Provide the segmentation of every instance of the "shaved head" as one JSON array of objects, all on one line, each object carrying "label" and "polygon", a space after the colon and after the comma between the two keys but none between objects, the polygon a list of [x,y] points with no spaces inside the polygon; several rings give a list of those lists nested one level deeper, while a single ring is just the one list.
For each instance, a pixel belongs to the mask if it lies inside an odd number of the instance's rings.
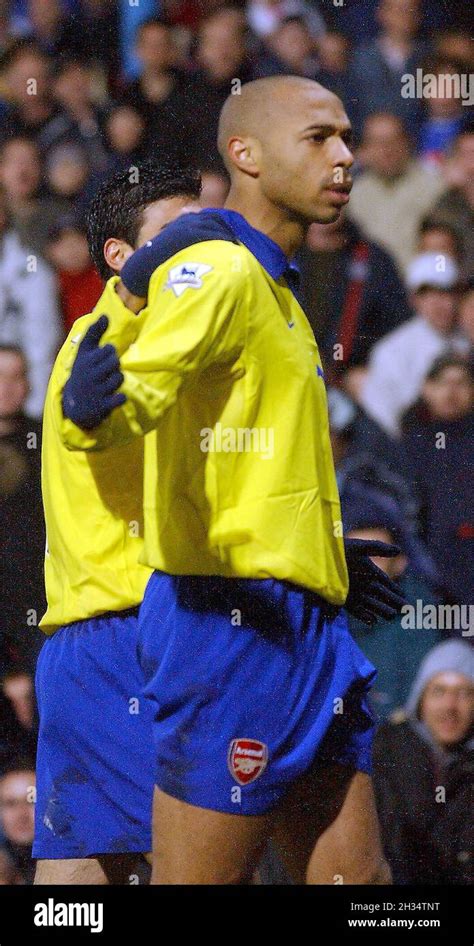
[{"label": "shaved head", "polygon": [[347,203],[351,182],[349,172],[353,159],[350,149],[351,126],[341,100],[317,82],[298,76],[279,76],[261,79],[242,85],[239,94],[231,94],[225,102],[220,118],[218,136],[219,151],[231,178],[231,188],[226,206],[237,209],[276,233],[290,226],[300,239],[309,223],[317,221],[325,223],[336,220],[343,204]]},{"label": "shaved head", "polygon": [[297,76],[276,76],[256,80],[243,85],[239,93],[229,95],[221,111],[218,133],[218,146],[219,152],[229,172],[232,173],[234,166],[228,152],[227,144],[233,136],[257,138],[263,146],[274,134],[296,109],[302,111],[312,102],[322,102],[339,101],[335,95],[315,81]]}]

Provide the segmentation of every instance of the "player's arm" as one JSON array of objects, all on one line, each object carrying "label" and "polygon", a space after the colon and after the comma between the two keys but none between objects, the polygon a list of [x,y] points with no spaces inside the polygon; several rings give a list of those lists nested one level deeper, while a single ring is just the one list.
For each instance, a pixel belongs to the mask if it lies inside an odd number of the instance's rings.
[{"label": "player's arm", "polygon": [[225,219],[217,211],[205,210],[198,213],[194,212],[183,214],[170,223],[154,238],[138,249],[126,262],[116,286],[116,291],[127,308],[138,314],[145,302],[151,278],[156,269],[183,249],[188,248],[196,244],[213,240],[223,240],[237,244],[237,239]]},{"label": "player's arm", "polygon": [[[222,240],[236,244],[237,240],[226,221],[214,210],[181,215],[135,252],[126,263],[119,278],[115,277],[107,283],[105,290],[95,309],[96,325],[90,325],[82,338],[74,338],[75,347],[71,354],[68,371],[63,376],[60,401],[56,405],[57,423],[65,443],[71,447],[91,449],[91,439],[80,438],[76,426],[86,431],[97,427],[109,414],[113,408],[124,402],[124,396],[116,391],[122,380],[118,359],[110,348],[110,343],[114,344],[120,356],[131,342],[130,334],[137,322],[131,315],[140,313],[146,300],[150,280],[155,270],[181,250],[203,242]],[[105,313],[112,317],[109,327]],[[128,328],[124,332],[123,325],[128,321]]]},{"label": "player's arm", "polygon": [[[120,385],[118,356],[135,340],[143,318],[143,313],[135,313],[144,306],[142,300],[135,312],[131,311],[119,294],[119,278],[115,276],[109,279],[92,313],[77,320],[74,324],[57,357],[54,369],[55,385],[50,387],[50,403],[52,410],[52,420],[62,439],[67,439],[69,431],[73,437],[75,428],[71,420],[63,414],[63,393],[80,353],[77,369],[77,376],[83,378],[85,389],[88,393],[88,410],[93,411],[103,407],[102,398],[104,391],[102,386],[98,395],[95,384],[103,384],[104,379],[115,381],[116,387]],[[94,366],[94,351],[101,341],[99,362]],[[108,312],[112,317],[110,325],[107,318],[101,317],[102,312]]]},{"label": "player's arm", "polygon": [[123,404],[110,404],[107,417],[95,427],[83,430],[70,422],[64,426],[63,440],[70,449],[94,450],[125,443],[137,436],[143,436],[156,425],[163,414],[174,403],[179,389],[191,375],[201,371],[211,364],[234,364],[238,360],[245,339],[245,313],[248,309],[251,286],[244,250],[230,242],[212,241],[180,252],[156,270],[150,282],[147,312],[143,327],[136,340],[121,357],[120,362],[110,363],[111,385],[106,397],[112,398],[122,395]]}]

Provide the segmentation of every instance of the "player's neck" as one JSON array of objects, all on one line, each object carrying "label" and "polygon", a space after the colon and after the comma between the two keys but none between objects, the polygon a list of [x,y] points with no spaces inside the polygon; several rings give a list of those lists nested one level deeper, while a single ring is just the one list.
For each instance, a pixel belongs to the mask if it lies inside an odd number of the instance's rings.
[{"label": "player's neck", "polygon": [[256,199],[231,188],[225,204],[226,209],[237,211],[247,220],[249,224],[268,236],[281,247],[287,258],[291,259],[304,242],[305,234],[305,226],[300,222],[289,220],[284,211],[274,206],[264,199],[260,201]]}]

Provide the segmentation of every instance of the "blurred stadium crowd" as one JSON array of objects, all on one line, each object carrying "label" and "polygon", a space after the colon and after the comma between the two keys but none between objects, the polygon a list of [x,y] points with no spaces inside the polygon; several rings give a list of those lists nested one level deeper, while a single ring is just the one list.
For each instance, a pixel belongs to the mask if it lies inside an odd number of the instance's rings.
[{"label": "blurred stadium crowd", "polygon": [[[33,677],[42,635],[37,626],[44,609],[42,566],[45,542],[40,489],[41,413],[48,377],[58,347],[75,318],[92,309],[103,286],[89,259],[84,223],[85,210],[99,183],[112,171],[164,153],[195,161],[203,172],[202,206],[223,206],[228,183],[216,149],[217,115],[234,82],[283,73],[314,77],[342,97],[356,132],[354,186],[348,213],[334,225],[312,225],[299,259],[306,310],[325,362],[332,436],[346,533],[398,543],[401,554],[378,564],[398,578],[414,613],[369,629],[353,621],[353,635],[379,670],[372,696],[380,724],[375,746],[375,783],[384,843],[396,883],[467,883],[473,880],[472,833],[469,824],[473,740],[474,626],[473,482],[474,210],[474,129],[468,81],[474,56],[469,35],[469,5],[462,0],[354,0],[346,4],[323,0],[252,0],[248,2],[124,0],[0,0],[0,883],[30,883],[36,717]],[[402,96],[403,75],[417,76],[417,69],[435,76],[431,97]],[[438,77],[464,77],[455,95]]]}]

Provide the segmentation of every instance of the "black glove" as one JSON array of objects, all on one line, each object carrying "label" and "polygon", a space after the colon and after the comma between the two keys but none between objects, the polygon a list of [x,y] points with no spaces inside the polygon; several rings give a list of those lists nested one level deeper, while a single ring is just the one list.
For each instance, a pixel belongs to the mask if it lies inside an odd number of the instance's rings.
[{"label": "black glove", "polygon": [[108,318],[103,314],[87,331],[79,346],[70,376],[63,390],[62,403],[64,416],[72,420],[76,425],[85,430],[92,429],[97,426],[111,413],[114,408],[124,403],[126,399],[125,394],[116,392],[123,381],[119,359],[115,348],[111,343],[100,347],[99,343],[108,325]]},{"label": "black glove", "polygon": [[352,615],[364,623],[371,625],[380,619],[390,620],[400,613],[402,606],[407,603],[394,582],[379,568],[371,560],[370,556],[394,557],[402,551],[396,546],[377,541],[358,539],[344,539],[346,560],[349,576],[349,591],[344,607]]}]

